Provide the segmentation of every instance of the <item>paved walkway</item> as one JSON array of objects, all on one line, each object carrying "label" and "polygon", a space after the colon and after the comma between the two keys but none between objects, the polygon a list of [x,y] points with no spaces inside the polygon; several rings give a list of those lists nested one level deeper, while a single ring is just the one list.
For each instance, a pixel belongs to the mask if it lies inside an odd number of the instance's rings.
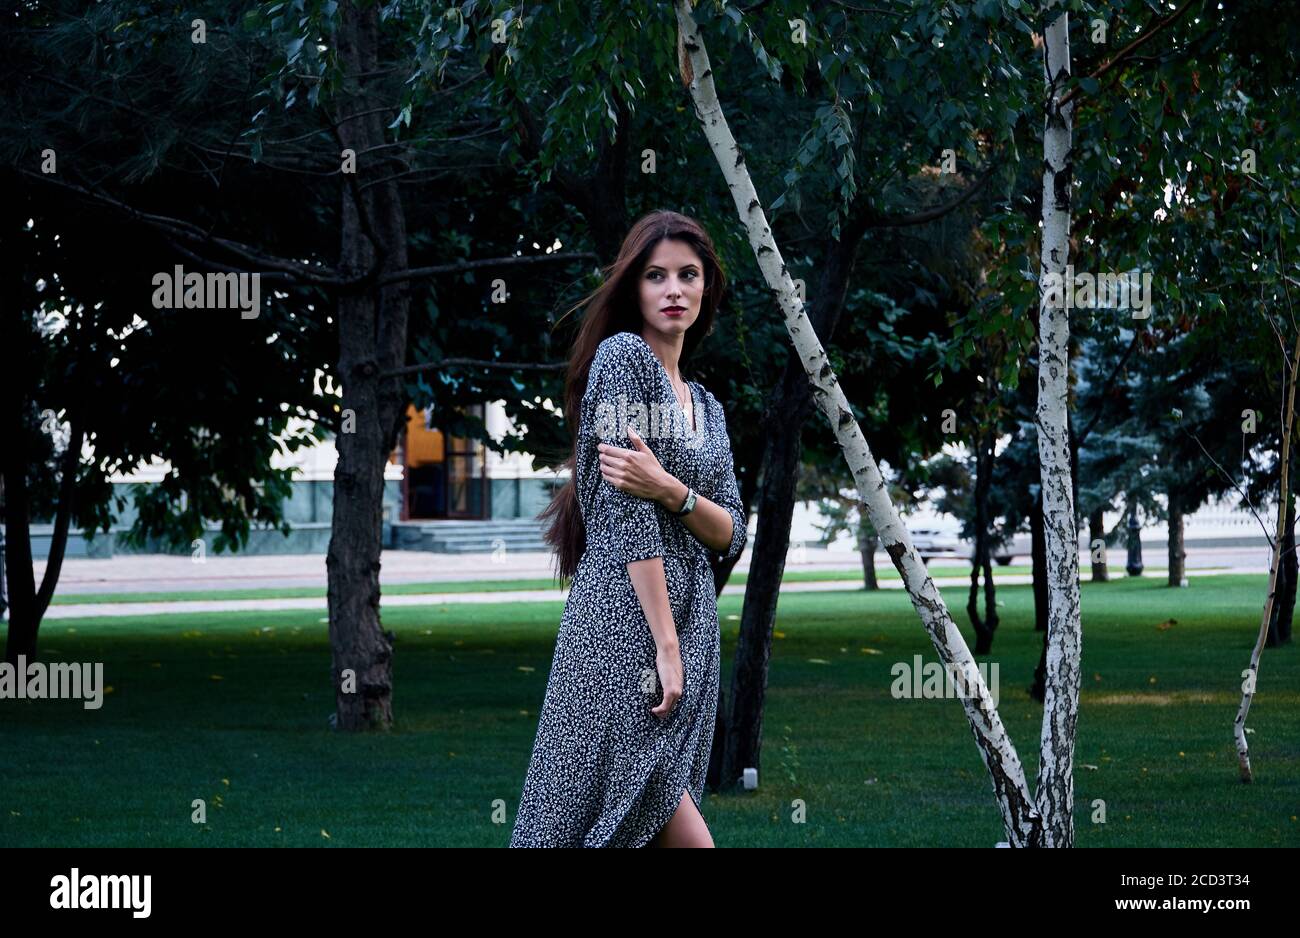
[{"label": "paved walkway", "polygon": [[[305,555],[207,556],[200,564],[186,555],[118,555],[108,559],[67,558],[63,563],[57,595],[154,592],[210,592],[220,590],[326,586],[325,555]],[[489,553],[438,554],[416,551],[385,550],[381,558],[381,586],[405,583],[552,578],[553,558],[548,552],[513,552],[500,556]],[[1228,567],[1241,572],[1267,572],[1267,548],[1198,548],[1189,543],[1187,567]],[[786,571],[842,570],[850,577],[860,576],[861,560],[856,553],[808,547],[790,549]],[[1112,548],[1109,559],[1114,570],[1123,570],[1124,551]],[[1164,554],[1148,551],[1145,558],[1149,567],[1164,566]],[[742,573],[749,569],[752,547],[747,547],[735,569]],[[877,570],[893,570],[883,551],[877,553]],[[37,579],[43,574],[45,561],[35,563]],[[1016,565],[1028,565],[1029,557],[1016,557]]]},{"label": "paved walkway", "polygon": [[[45,616],[45,620],[227,612],[302,610],[327,611],[327,600],[324,596],[300,598],[101,603],[50,606]],[[546,589],[542,590],[511,590],[483,592],[433,593],[382,596],[382,606],[390,608],[405,606],[438,606],[467,603],[561,602],[567,598],[568,590]],[[846,570],[846,580],[799,582],[783,582],[781,593],[857,590],[861,588],[861,576]],[[1200,577],[1232,573],[1267,571],[1235,568],[1210,570],[1189,568],[1188,577]],[[1031,576],[1023,574],[995,576],[999,585],[1027,584],[1033,582]],[[968,586],[969,576],[935,578],[935,584],[941,588]],[[902,590],[902,581],[897,579],[882,579],[878,582],[883,589]],[[724,595],[744,594],[744,585],[729,585],[722,590]],[[1153,579],[1163,574],[1152,574]]]}]

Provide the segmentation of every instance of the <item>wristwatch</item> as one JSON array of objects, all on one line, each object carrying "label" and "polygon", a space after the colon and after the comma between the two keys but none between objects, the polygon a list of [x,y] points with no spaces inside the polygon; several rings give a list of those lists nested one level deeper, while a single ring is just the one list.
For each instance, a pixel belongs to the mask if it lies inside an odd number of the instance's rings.
[{"label": "wristwatch", "polygon": [[679,517],[687,515],[694,509],[697,498],[697,494],[692,488],[688,486],[688,492],[681,508],[673,513],[674,516]]}]

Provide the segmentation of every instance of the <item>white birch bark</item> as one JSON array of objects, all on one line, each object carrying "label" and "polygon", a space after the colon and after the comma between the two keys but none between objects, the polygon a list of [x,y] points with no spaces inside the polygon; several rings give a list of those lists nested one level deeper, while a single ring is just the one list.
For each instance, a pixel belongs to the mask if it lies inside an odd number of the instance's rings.
[{"label": "white birch bark", "polygon": [[[1073,846],[1073,759],[1080,686],[1081,631],[1077,533],[1068,428],[1069,312],[1062,299],[1069,291],[1063,279],[1068,260],[1071,215],[1072,147],[1072,104],[1061,105],[1071,71],[1067,13],[1061,10],[1045,29],[1043,45],[1046,97],[1040,274],[1039,338],[1039,381],[1036,419],[1040,459],[1049,606],[1044,709],[1036,805],[1043,823],[1043,846]],[[1045,0],[1043,13],[1048,18],[1059,0]],[[1049,291],[1050,275],[1066,289]]]},{"label": "white birch bark", "polygon": [[718,100],[707,53],[690,9],[690,0],[674,0],[679,27],[679,62],[684,83],[688,86],[706,138],[720,166],[765,279],[778,298],[791,339],[811,383],[814,397],[840,443],[869,517],[896,568],[945,668],[964,677],[971,691],[961,700],[979,749],[990,774],[1008,840],[1014,846],[1035,846],[1039,836],[1039,820],[1019,759],[966,644],[913,545],[898,512],[889,498],[884,480],[820,342],[808,318],[775,243],[763,209]]},{"label": "white birch bark", "polygon": [[1234,735],[1238,756],[1241,781],[1249,783],[1254,779],[1250,762],[1245,723],[1256,690],[1260,661],[1276,599],[1277,582],[1281,556],[1282,533],[1286,522],[1289,485],[1290,444],[1294,430],[1296,385],[1300,359],[1300,334],[1298,334],[1296,347],[1289,371],[1289,385],[1282,430],[1278,521],[1275,535],[1272,539],[1271,557],[1267,593],[1260,628],[1247,671],[1243,673],[1242,698],[1234,724]]}]

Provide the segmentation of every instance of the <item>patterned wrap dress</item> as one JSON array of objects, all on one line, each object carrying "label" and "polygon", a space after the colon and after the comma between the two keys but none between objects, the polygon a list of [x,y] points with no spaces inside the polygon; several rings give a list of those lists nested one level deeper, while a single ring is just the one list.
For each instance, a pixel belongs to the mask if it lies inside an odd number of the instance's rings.
[{"label": "patterned wrap dress", "polygon": [[[510,847],[638,847],[646,845],[675,814],[684,791],[700,806],[714,733],[720,674],[720,630],[710,559],[739,557],[747,541],[747,514],[741,504],[725,418],[720,403],[698,383],[690,382],[696,426],[692,431],[662,364],[639,333],[621,332],[602,340],[593,360],[581,408],[575,476],[587,537],[561,620],[531,757],[510,842]],[[733,515],[733,535],[726,552],[713,552],[658,503],[620,491],[602,477],[597,446],[602,442],[634,449],[624,428],[630,423],[669,473]],[[662,556],[670,607],[677,633],[684,675],[682,695],[664,721],[649,711],[663,699],[656,668],[656,643],[627,571],[628,562]]]}]

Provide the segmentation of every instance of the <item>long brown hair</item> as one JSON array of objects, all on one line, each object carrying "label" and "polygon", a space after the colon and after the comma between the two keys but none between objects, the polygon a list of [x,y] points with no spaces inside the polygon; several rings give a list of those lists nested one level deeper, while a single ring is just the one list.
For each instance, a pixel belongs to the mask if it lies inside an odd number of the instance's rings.
[{"label": "long brown hair", "polygon": [[571,434],[572,451],[562,466],[570,471],[570,477],[538,516],[539,520],[554,519],[542,536],[557,554],[556,576],[564,586],[573,577],[586,544],[586,530],[578,503],[575,477],[581,403],[587,385],[590,368],[600,342],[618,332],[629,331],[641,335],[645,324],[640,309],[640,277],[655,247],[663,240],[681,241],[692,248],[702,261],[705,286],[699,315],[684,335],[681,362],[686,362],[704,337],[712,332],[715,315],[726,286],[725,275],[709,235],[695,219],[672,211],[657,209],[636,221],[623,241],[616,259],[603,269],[603,282],[595,291],[568,311],[586,306],[567,364],[563,412]]}]

